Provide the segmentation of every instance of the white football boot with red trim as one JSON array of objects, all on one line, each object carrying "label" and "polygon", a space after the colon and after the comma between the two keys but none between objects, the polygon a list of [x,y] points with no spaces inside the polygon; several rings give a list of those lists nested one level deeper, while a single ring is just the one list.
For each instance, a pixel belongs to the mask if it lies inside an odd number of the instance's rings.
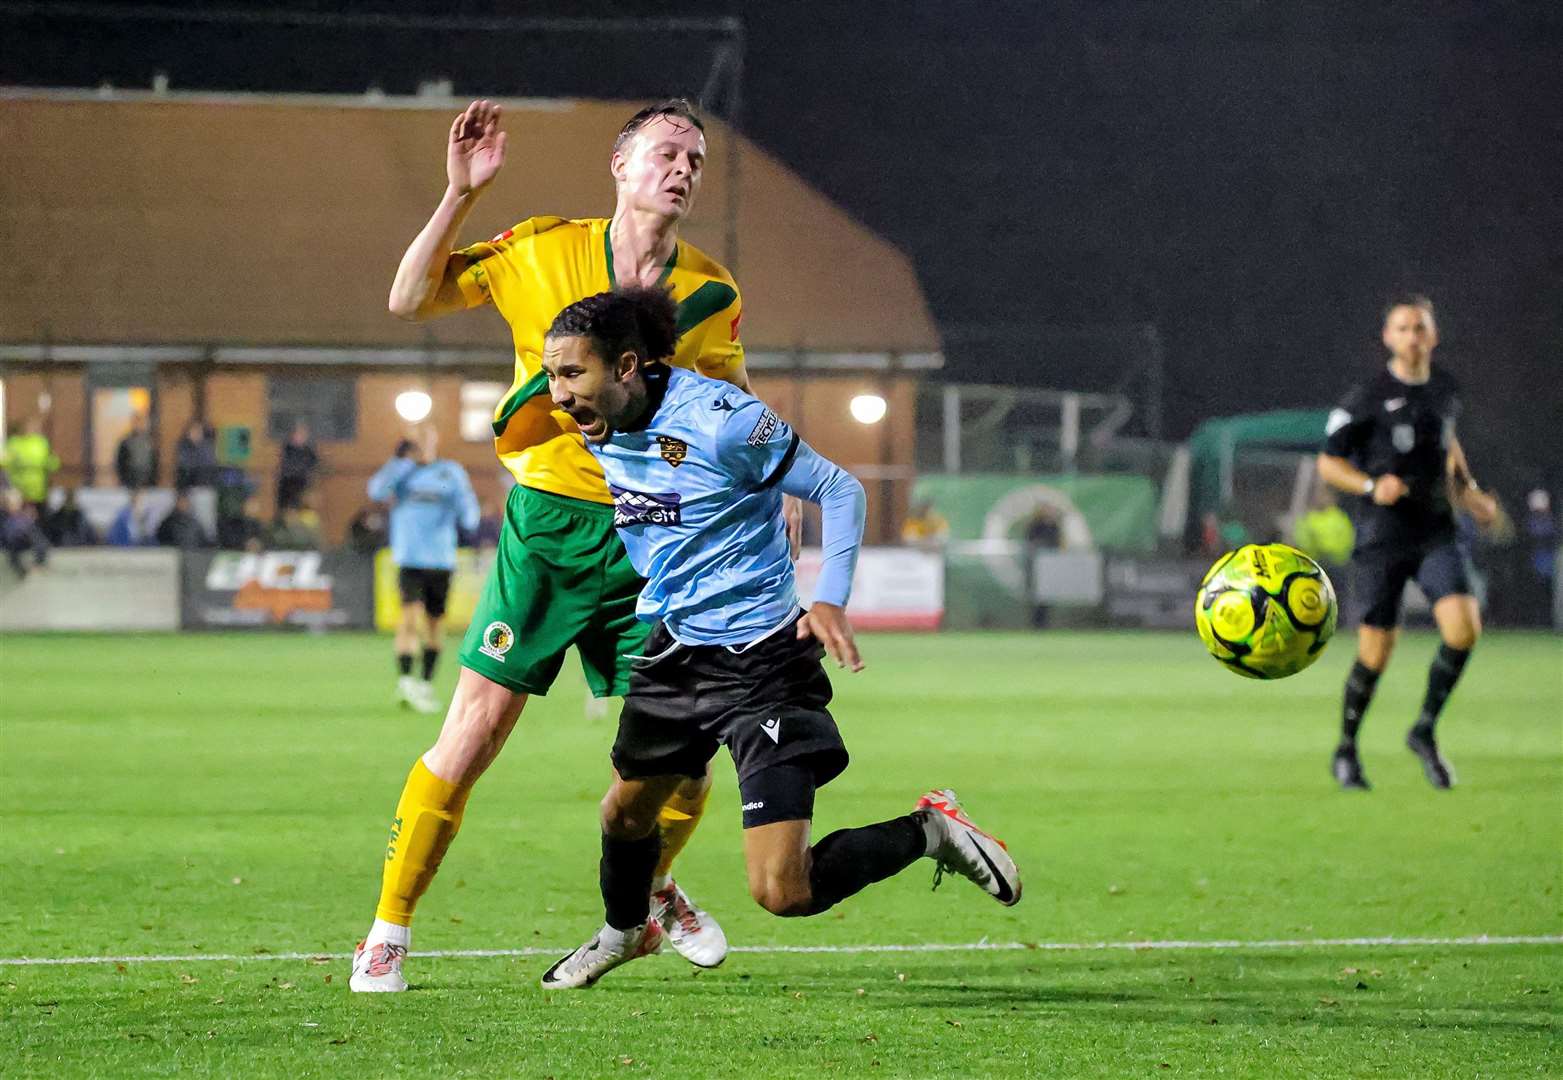
[{"label": "white football boot with red trim", "polygon": [[660,951],[665,940],[665,935],[658,921],[649,919],[637,932],[628,932],[621,945],[615,947],[605,946],[601,932],[586,944],[556,962],[542,977],[541,984],[544,988],[585,988],[591,986],[609,971],[634,959]]},{"label": "white football boot with red trim", "polygon": [[674,950],[696,966],[715,969],[727,958],[729,948],[725,933],[713,917],[694,903],[675,881],[670,881],[666,887],[651,894],[651,918],[660,924]]},{"label": "white football boot with red trim", "polygon": [[402,973],[402,963],[408,951],[406,946],[381,941],[369,946],[360,941],[355,951],[349,985],[352,992],[400,992],[408,989],[408,984]]},{"label": "white football boot with red trim", "polygon": [[965,815],[954,792],[945,788],[929,792],[918,800],[917,810],[927,812],[927,818],[941,834],[931,855],[938,863],[933,884],[936,889],[946,871],[956,873],[971,881],[1005,906],[1013,906],[1021,899],[1022,885],[1017,867],[1002,841],[981,829]]}]

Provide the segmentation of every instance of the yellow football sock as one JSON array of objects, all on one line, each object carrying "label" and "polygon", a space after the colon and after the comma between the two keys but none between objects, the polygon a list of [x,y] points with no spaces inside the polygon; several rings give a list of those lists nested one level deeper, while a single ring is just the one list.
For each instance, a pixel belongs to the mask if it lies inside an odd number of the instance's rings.
[{"label": "yellow football sock", "polygon": [[402,926],[410,926],[415,905],[429,886],[450,843],[458,831],[470,789],[447,782],[431,772],[420,758],[412,768],[399,801],[391,830],[382,877],[382,888],[376,914],[377,918]]},{"label": "yellow football sock", "polygon": [[710,788],[708,783],[696,799],[687,799],[675,792],[659,811],[658,822],[661,835],[661,852],[654,876],[659,880],[669,875],[672,863],[686,845],[699,823],[704,812]]}]

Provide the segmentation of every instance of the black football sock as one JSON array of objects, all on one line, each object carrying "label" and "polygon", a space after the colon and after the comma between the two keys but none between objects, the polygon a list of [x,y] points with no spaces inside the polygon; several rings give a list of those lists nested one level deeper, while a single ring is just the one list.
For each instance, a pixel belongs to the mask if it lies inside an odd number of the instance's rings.
[{"label": "black football sock", "polygon": [[1346,681],[1343,701],[1341,746],[1355,748],[1356,739],[1366,711],[1372,699],[1380,673],[1369,668],[1359,660],[1354,663]]},{"label": "black football sock", "polygon": [[411,674],[413,663],[413,657],[411,653],[401,653],[397,655],[397,664],[400,675],[407,676]]},{"label": "black football sock", "polygon": [[1465,665],[1471,654],[1470,650],[1455,649],[1446,644],[1441,644],[1429,669],[1427,691],[1415,728],[1431,737],[1438,718],[1447,700],[1459,679]]},{"label": "black football sock", "polygon": [[431,680],[439,658],[440,649],[425,647],[422,652],[422,679],[427,682]]},{"label": "black football sock", "polygon": [[600,885],[605,907],[605,920],[609,927],[620,930],[634,930],[645,923],[649,915],[651,883],[660,852],[661,842],[659,833],[654,829],[649,836],[635,840],[620,840],[603,835],[600,868]]},{"label": "black football sock", "polygon": [[818,914],[869,885],[897,874],[926,853],[928,841],[922,822],[914,813],[875,824],[833,832],[813,846],[810,872],[811,904],[807,914]]}]

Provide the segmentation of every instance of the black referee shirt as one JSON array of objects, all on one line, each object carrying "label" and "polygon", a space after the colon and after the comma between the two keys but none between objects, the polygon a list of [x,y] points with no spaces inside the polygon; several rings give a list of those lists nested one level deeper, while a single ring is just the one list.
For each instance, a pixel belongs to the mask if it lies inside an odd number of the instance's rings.
[{"label": "black referee shirt", "polygon": [[1356,511],[1357,547],[1412,547],[1453,540],[1455,527],[1446,478],[1447,455],[1461,406],[1456,380],[1435,367],[1426,383],[1414,385],[1401,381],[1386,366],[1374,379],[1352,388],[1329,416],[1323,453],[1343,458],[1372,477],[1393,473],[1405,482],[1409,492],[1393,506],[1379,506],[1368,496],[1358,497]]}]

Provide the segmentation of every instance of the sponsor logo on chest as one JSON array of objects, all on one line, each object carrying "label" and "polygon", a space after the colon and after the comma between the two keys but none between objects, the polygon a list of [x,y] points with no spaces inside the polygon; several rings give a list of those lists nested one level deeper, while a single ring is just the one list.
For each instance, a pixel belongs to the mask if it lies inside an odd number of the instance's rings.
[{"label": "sponsor logo on chest", "polygon": [[681,522],[681,495],[677,492],[647,493],[633,491],[610,484],[610,491],[614,499],[614,522],[616,527],[640,525],[678,526]]}]

